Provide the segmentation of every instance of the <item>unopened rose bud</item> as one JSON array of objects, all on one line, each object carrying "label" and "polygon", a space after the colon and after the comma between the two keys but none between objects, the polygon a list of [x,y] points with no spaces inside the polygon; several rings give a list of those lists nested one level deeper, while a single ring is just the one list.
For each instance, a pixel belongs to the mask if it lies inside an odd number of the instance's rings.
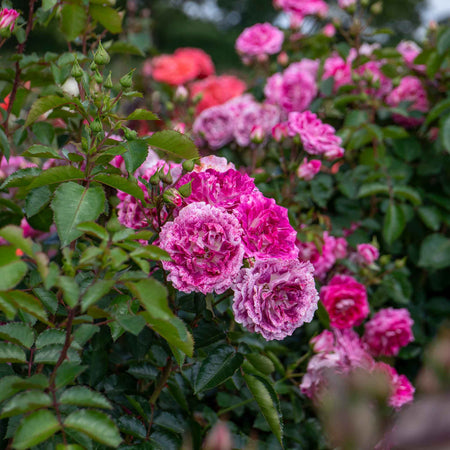
[{"label": "unopened rose bud", "polygon": [[149,182],[154,186],[155,186],[159,185],[160,181],[160,176],[159,171],[156,171],[150,178]]},{"label": "unopened rose bud", "polygon": [[273,139],[277,142],[282,142],[288,135],[287,123],[279,123],[273,127],[272,130],[272,135]]},{"label": "unopened rose bud", "polygon": [[210,431],[207,436],[203,444],[203,450],[231,450],[233,446],[231,434],[225,422],[219,420]]},{"label": "unopened rose bud", "polygon": [[336,29],[334,25],[330,23],[326,25],[325,25],[323,29],[323,34],[328,37],[330,37],[330,38],[334,36],[336,32]]},{"label": "unopened rose bud", "polygon": [[79,89],[77,81],[73,78],[69,77],[61,87],[64,93],[70,96],[75,97],[79,96]]},{"label": "unopened rose bud", "polygon": [[122,127],[123,131],[124,131],[124,135],[127,140],[130,141],[134,140],[138,138],[138,135],[136,131],[131,129],[127,127]]},{"label": "unopened rose bud", "polygon": [[96,82],[96,83],[101,84],[103,83],[103,77],[97,69],[94,74],[94,78]]},{"label": "unopened rose bud", "polygon": [[263,142],[265,134],[263,128],[259,125],[254,125],[252,128],[250,135],[251,142],[256,143],[254,144],[259,144]]},{"label": "unopened rose bud", "polygon": [[103,129],[101,122],[99,119],[96,119],[90,124],[90,128],[93,133],[100,133]]},{"label": "unopened rose bud", "polygon": [[302,179],[308,181],[312,180],[315,176],[320,170],[321,166],[321,161],[319,160],[312,160],[308,162],[306,157],[300,165],[297,170],[297,176]]},{"label": "unopened rose bud", "polygon": [[106,89],[111,89],[113,88],[112,75],[110,71],[109,74],[105,82],[104,83],[104,87],[108,88]]},{"label": "unopened rose bud", "polygon": [[358,260],[360,263],[369,265],[371,264],[379,258],[379,252],[377,248],[370,244],[358,244],[357,246]]},{"label": "unopened rose bud", "polygon": [[94,57],[94,61],[98,66],[102,66],[108,64],[110,61],[110,57],[109,55],[102,45],[102,43],[100,42],[96,52],[95,53]]},{"label": "unopened rose bud", "polygon": [[192,181],[191,181],[188,183],[183,185],[178,188],[179,193],[181,194],[183,198],[186,198],[190,196],[192,192]]},{"label": "unopened rose bud", "polygon": [[194,160],[190,159],[192,160],[185,160],[182,164],[182,168],[187,172],[191,172],[194,168],[195,164]]},{"label": "unopened rose bud", "polygon": [[14,9],[3,8],[0,12],[0,34],[4,37],[8,37],[14,29],[16,21],[20,14]]},{"label": "unopened rose bud", "polygon": [[174,130],[179,132],[180,133],[184,134],[186,130],[186,124],[182,122],[180,122],[176,124],[175,125],[173,128]]},{"label": "unopened rose bud", "polygon": [[93,71],[97,70],[97,68],[98,68],[96,63],[93,60],[90,65],[90,69]]},{"label": "unopened rose bud", "polygon": [[383,5],[381,1],[378,1],[371,6],[370,10],[372,14],[377,15],[381,14],[383,9]]},{"label": "unopened rose bud", "polygon": [[71,74],[74,79],[79,80],[82,78],[84,72],[83,71],[83,70],[79,64],[77,59],[75,59],[72,69]]},{"label": "unopened rose bud", "polygon": [[170,188],[166,190],[165,190],[163,194],[163,199],[165,203],[171,204],[177,206],[181,206],[182,204],[182,197],[178,191],[174,188]]},{"label": "unopened rose bud", "polygon": [[286,52],[285,53],[284,51],[280,53],[277,58],[277,62],[282,66],[287,66],[289,62],[289,58]]},{"label": "unopened rose bud", "polygon": [[160,180],[164,183],[168,185],[172,184],[173,182],[173,178],[171,174],[170,169],[166,174],[162,172],[160,174]]},{"label": "unopened rose bud", "polygon": [[179,85],[181,86],[178,86],[175,92],[174,99],[175,101],[182,102],[186,101],[189,95],[187,88],[185,86]]},{"label": "unopened rose bud", "polygon": [[436,21],[435,20],[431,20],[429,23],[429,27],[430,31],[436,31],[438,27],[438,25]]},{"label": "unopened rose bud", "polygon": [[128,89],[126,88],[130,88],[132,85],[132,79],[134,71],[134,69],[122,77],[119,81],[122,87]]}]

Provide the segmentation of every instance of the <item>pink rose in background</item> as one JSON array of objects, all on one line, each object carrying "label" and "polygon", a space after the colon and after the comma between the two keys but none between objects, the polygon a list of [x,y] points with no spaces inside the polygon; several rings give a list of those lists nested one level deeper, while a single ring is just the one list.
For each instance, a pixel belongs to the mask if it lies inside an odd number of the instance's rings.
[{"label": "pink rose in background", "polygon": [[257,259],[253,267],[241,270],[233,285],[234,294],[233,309],[236,322],[241,324],[250,331],[259,333],[267,340],[281,340],[290,335],[305,322],[310,322],[317,307],[318,297],[313,278],[313,268],[310,263],[291,260],[270,259],[262,261]]},{"label": "pink rose in background", "polygon": [[37,167],[37,165],[27,160],[21,156],[11,156],[8,161],[3,155],[0,159],[0,179],[5,178],[9,176],[18,170],[23,169],[34,167]]},{"label": "pink rose in background", "polygon": [[280,30],[269,23],[264,23],[260,24],[256,24],[245,29],[236,40],[236,50],[241,54],[249,56],[254,56],[271,55],[280,52],[284,39],[284,33]]},{"label": "pink rose in background", "polygon": [[196,118],[193,125],[193,133],[202,139],[213,149],[217,149],[222,147],[232,141],[233,137],[233,118],[229,110],[222,105],[214,106],[204,110]]},{"label": "pink rose in background", "polygon": [[232,163],[227,161],[227,159],[223,157],[219,157],[214,155],[210,155],[205,157],[200,158],[199,163],[195,165],[193,170],[196,172],[203,172],[209,169],[213,169],[218,172],[225,172],[231,169],[235,170],[235,165]]},{"label": "pink rose in background", "polygon": [[245,256],[260,259],[268,259],[272,258],[289,259],[296,258],[298,254],[298,249],[295,244],[297,233],[292,227],[289,222],[287,209],[277,205],[274,199],[264,197],[260,192],[255,192],[250,195],[242,196],[235,213],[243,229],[243,242],[245,249]]},{"label": "pink rose in background", "polygon": [[202,202],[226,209],[227,211],[232,212],[240,203],[241,196],[251,194],[256,190],[253,178],[234,169],[230,169],[225,172],[221,172],[211,169],[207,169],[206,171],[198,173],[192,172],[185,175],[179,180],[177,187],[192,181],[191,186],[192,191],[190,196],[184,199],[187,204],[195,202]]},{"label": "pink rose in background", "polygon": [[288,131],[287,122],[283,122],[275,125],[272,129],[272,135],[273,139],[277,142],[282,142],[287,136],[288,138]]},{"label": "pink rose in background", "polygon": [[393,367],[383,362],[377,362],[374,370],[385,375],[390,385],[390,396],[388,401],[390,406],[396,409],[400,409],[403,405],[413,401],[415,389],[405,375],[399,375]]},{"label": "pink rose in background", "polygon": [[210,56],[204,51],[198,48],[187,47],[183,48],[179,48],[174,52],[174,56],[178,58],[187,58],[191,59],[194,63],[196,67],[196,74],[195,78],[204,78],[214,74],[215,70],[214,64]]},{"label": "pink rose in background", "polygon": [[331,352],[334,347],[334,342],[335,340],[334,335],[330,330],[325,330],[321,332],[321,333],[310,340],[310,343],[315,353],[324,352]]},{"label": "pink rose in background", "polygon": [[326,36],[331,38],[331,37],[335,36],[336,32],[336,29],[334,25],[330,23],[329,23],[325,25],[322,31],[322,33]]},{"label": "pink rose in background", "polygon": [[338,0],[338,4],[340,8],[344,8],[342,9],[348,8],[356,4],[356,0]]},{"label": "pink rose in background", "polygon": [[369,265],[371,264],[378,259],[379,255],[379,251],[377,248],[370,244],[358,244],[357,246],[358,260],[360,262]]},{"label": "pink rose in background", "polygon": [[351,64],[343,59],[336,53],[331,56],[325,60],[324,66],[324,70],[322,78],[325,80],[333,76],[334,82],[334,93],[343,85],[352,84],[352,77]]},{"label": "pink rose in background", "polygon": [[408,67],[416,70],[420,72],[424,72],[426,68],[424,64],[418,65],[414,64],[415,58],[423,51],[415,42],[411,41],[401,41],[396,48],[398,52],[402,55],[403,59]]},{"label": "pink rose in background", "polygon": [[369,305],[367,299],[367,295],[365,286],[359,283],[352,276],[339,275],[335,275],[327,285],[322,287],[320,291],[320,297],[322,302],[330,317],[330,325],[340,329],[350,328],[360,324],[365,317],[369,314]]},{"label": "pink rose in background", "polygon": [[399,353],[400,349],[414,340],[412,329],[413,321],[408,310],[404,308],[399,309],[389,308],[385,308],[377,312],[365,325],[365,331],[363,339],[371,353],[375,356],[395,356]]},{"label": "pink rose in background", "polygon": [[298,16],[303,17],[310,15],[317,15],[323,18],[328,12],[328,5],[322,0],[276,0],[276,5],[285,11],[285,12],[292,13]]},{"label": "pink rose in background", "polygon": [[[418,111],[424,113],[429,110],[429,104],[426,92],[418,78],[413,76],[405,76],[400,82],[399,86],[392,90],[386,100],[387,104],[393,107],[398,107],[403,102],[411,102],[411,105],[406,109],[409,111]],[[395,113],[393,116],[394,121],[403,126],[408,127],[414,127],[420,125],[424,119],[423,117],[407,117],[403,115]]]},{"label": "pink rose in background", "polygon": [[283,77],[281,73],[275,73],[275,74],[267,78],[265,87],[264,88],[264,92],[267,102],[276,105],[280,104],[282,92]]},{"label": "pink rose in background", "polygon": [[323,154],[327,156],[335,152],[339,154],[343,153],[344,149],[340,147],[342,141],[340,137],[336,136],[335,130],[331,125],[325,124],[313,113],[308,110],[302,113],[296,112],[291,112],[288,117],[288,128],[290,137],[298,135],[301,139],[305,151],[313,155]]},{"label": "pink rose in background", "polygon": [[312,160],[308,161],[305,157],[303,161],[300,165],[297,170],[297,176],[302,179],[308,181],[312,180],[315,176],[320,170],[322,164],[320,160]]},{"label": "pink rose in background", "polygon": [[174,221],[166,223],[161,229],[159,246],[168,252],[172,260],[162,262],[164,269],[169,271],[168,280],[172,282],[175,288],[187,293],[195,291],[205,294],[212,292],[221,293],[227,290],[232,284],[232,280],[239,271],[242,265],[244,252],[241,238],[242,230],[236,218],[222,209],[202,202],[195,202],[181,209]]},{"label": "pink rose in background", "polygon": [[16,10],[12,9],[5,8],[0,11],[0,30],[7,30],[11,32],[14,30],[15,24],[17,19],[20,15]]},{"label": "pink rose in background", "polygon": [[381,69],[383,63],[376,61],[370,61],[359,66],[355,69],[355,73],[359,75],[361,79],[359,82],[367,94],[381,99],[391,92],[392,88],[392,80],[384,75]]},{"label": "pink rose in background", "polygon": [[220,105],[235,97],[242,95],[246,89],[246,83],[232,75],[223,75],[221,76],[209,76],[203,80],[194,82],[190,86],[190,91],[191,99],[201,95],[201,99],[196,106],[196,114],[198,114],[205,109],[213,106]]}]

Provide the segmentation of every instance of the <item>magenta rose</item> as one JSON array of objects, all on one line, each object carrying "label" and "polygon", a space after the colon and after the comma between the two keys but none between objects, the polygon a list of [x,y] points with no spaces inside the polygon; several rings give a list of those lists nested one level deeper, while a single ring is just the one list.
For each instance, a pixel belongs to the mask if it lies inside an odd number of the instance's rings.
[{"label": "magenta rose", "polygon": [[408,67],[416,70],[420,72],[425,72],[426,66],[422,64],[418,65],[414,64],[415,58],[423,51],[415,42],[411,41],[403,41],[398,44],[396,48],[398,52],[402,55],[403,59]]},{"label": "magenta rose", "polygon": [[172,282],[175,288],[187,293],[195,291],[205,294],[213,292],[222,293],[231,286],[233,277],[237,275],[242,265],[244,252],[241,238],[242,230],[236,218],[222,209],[200,202],[191,204],[180,210],[179,214],[175,220],[167,223],[161,229],[159,246],[168,252],[172,260],[163,262],[164,269],[169,271],[168,280]]},{"label": "magenta rose", "polygon": [[235,214],[239,221],[243,229],[243,241],[245,249],[245,255],[248,257],[254,257],[258,259],[268,259],[272,258],[289,259],[297,258],[298,253],[298,249],[295,244],[297,232],[292,228],[289,222],[287,209],[277,205],[274,199],[264,197],[259,191],[255,193],[241,197],[241,201],[235,212]]},{"label": "magenta rose", "polygon": [[213,106],[202,111],[195,120],[193,126],[193,130],[194,134],[204,141],[213,149],[218,149],[229,143],[233,138],[233,118],[228,108],[223,105]]},{"label": "magenta rose", "polygon": [[263,23],[261,24],[256,24],[245,29],[244,30],[237,39],[236,44],[236,50],[241,54],[251,56],[271,55],[280,52],[284,39],[284,35],[282,31],[268,23]]},{"label": "magenta rose", "polygon": [[412,329],[413,321],[408,310],[404,308],[399,309],[389,308],[385,308],[377,312],[365,325],[365,331],[363,339],[371,353],[375,356],[396,356],[399,352],[401,348],[407,345],[414,340]]},{"label": "magenta rose", "polygon": [[310,263],[293,260],[271,259],[267,260],[257,260],[252,268],[245,268],[241,270],[233,285],[234,295],[233,309],[236,321],[252,332],[260,333],[267,340],[281,340],[290,335],[305,322],[310,322],[317,307],[318,297],[313,278],[313,268]]},{"label": "magenta rose", "polygon": [[5,29],[10,31],[11,33],[14,29],[14,27],[17,19],[20,15],[16,10],[12,9],[5,8],[0,11],[0,29],[4,30]]},{"label": "magenta rose", "polygon": [[378,259],[379,255],[379,251],[377,248],[370,244],[357,244],[358,261],[361,263],[369,265],[371,264]]},{"label": "magenta rose", "polygon": [[369,313],[369,305],[367,299],[367,295],[365,286],[359,283],[352,276],[339,275],[335,275],[331,280],[328,285],[322,287],[320,293],[321,300],[330,318],[330,325],[337,328],[342,329],[350,328],[360,324]]},{"label": "magenta rose", "polygon": [[313,113],[309,111],[301,112],[291,112],[288,117],[288,128],[290,136],[299,136],[303,145],[305,151],[310,154],[317,155],[322,154],[326,155],[335,152],[343,153],[344,150],[341,146],[342,141],[340,137],[336,136],[335,130],[331,125],[325,124]]}]

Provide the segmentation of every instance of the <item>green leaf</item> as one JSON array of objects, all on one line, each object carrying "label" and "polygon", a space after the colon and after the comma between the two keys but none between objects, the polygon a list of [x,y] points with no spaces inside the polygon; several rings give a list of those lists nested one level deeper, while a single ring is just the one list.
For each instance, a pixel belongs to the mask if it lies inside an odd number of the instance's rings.
[{"label": "green leaf", "polygon": [[65,341],[66,334],[63,330],[55,329],[48,329],[39,334],[36,340],[35,348],[40,349],[49,345],[58,344],[63,345]]},{"label": "green leaf", "polygon": [[122,155],[125,162],[126,168],[129,173],[132,174],[141,166],[146,159],[148,155],[148,144],[143,140],[134,140],[126,143],[126,147],[128,151]]},{"label": "green leaf", "polygon": [[20,282],[27,272],[29,270],[25,262],[19,261],[14,261],[9,264],[0,267],[0,291],[5,291],[13,288]]},{"label": "green leaf", "polygon": [[38,187],[75,180],[80,180],[84,179],[84,175],[82,171],[74,167],[70,166],[59,166],[50,168],[44,171],[34,179],[28,187],[28,189],[34,189]]},{"label": "green leaf", "polygon": [[329,315],[322,302],[320,300],[318,303],[317,315],[319,319],[320,322],[324,328],[329,328],[330,324],[330,319]]},{"label": "green leaf", "polygon": [[441,127],[439,133],[441,137],[443,145],[446,150],[446,151],[450,153],[450,115],[448,115],[443,122]]},{"label": "green leaf", "polygon": [[23,323],[17,322],[19,323],[8,323],[0,326],[0,338],[7,341],[21,345],[29,349],[33,345],[34,341],[34,334],[32,329],[27,325]]},{"label": "green leaf", "polygon": [[383,128],[382,127],[383,136],[386,138],[398,139],[405,138],[409,136],[408,132],[404,128],[397,126],[391,125],[393,126],[387,126]]},{"label": "green leaf", "polygon": [[25,210],[27,217],[31,217],[40,212],[49,202],[51,198],[51,192],[47,185],[42,187],[35,189],[28,193],[26,199]]},{"label": "green leaf", "polygon": [[29,389],[33,389],[44,390],[48,388],[49,384],[49,379],[43,374],[36,374],[32,376],[24,379],[21,379],[13,383],[13,388],[22,389],[20,390]]},{"label": "green leaf", "polygon": [[110,402],[100,393],[83,386],[75,386],[63,392],[59,400],[60,404],[68,404],[78,406],[100,408],[108,409],[112,409]]},{"label": "green leaf", "polygon": [[60,428],[59,422],[54,414],[48,410],[42,409],[31,414],[23,419],[15,433],[13,444],[13,448],[19,450],[24,450],[37,445],[47,439],[59,430]]},{"label": "green leaf", "polygon": [[[66,98],[54,95],[50,95],[45,97],[39,98],[32,106],[27,118],[24,126],[27,127],[33,123],[43,114],[53,109],[72,102],[71,100]],[[64,7],[70,6],[69,4]]]},{"label": "green leaf", "polygon": [[198,372],[195,382],[195,392],[196,394],[204,390],[213,388],[223,383],[234,374],[241,365],[243,361],[243,357],[240,353],[236,353],[232,347],[228,346],[219,346],[212,351],[205,359],[202,363]]},{"label": "green leaf", "polygon": [[[137,183],[135,179],[130,178],[130,179],[125,178],[119,175],[98,174],[94,177],[95,181],[99,182],[131,195],[136,198],[142,201],[145,201],[144,194],[142,190]],[[147,147],[145,143],[145,151],[147,154]],[[132,169],[131,173],[135,171]]]},{"label": "green leaf", "polygon": [[21,348],[11,343],[4,342],[0,342],[0,363],[24,363],[27,361],[25,353]]},{"label": "green leaf", "polygon": [[82,373],[86,370],[88,366],[70,362],[64,362],[57,370],[56,374],[55,383],[55,387],[58,389],[71,383]]},{"label": "green leaf", "polygon": [[0,292],[0,311],[2,311],[5,315],[8,320],[13,320],[16,315],[17,311],[15,306],[13,302],[12,302],[4,295]]},{"label": "green leaf", "polygon": [[104,210],[105,196],[103,189],[98,186],[87,188],[72,182],[61,184],[55,192],[55,196],[51,206],[54,212],[56,225],[62,246],[66,246],[83,234],[76,228],[80,223],[88,221],[95,221],[102,211]]},{"label": "green leaf", "polygon": [[72,41],[76,39],[79,35],[83,33],[87,24],[87,16],[85,8],[83,6],[75,4],[65,4],[61,10],[61,29],[63,33],[68,41]]},{"label": "green leaf", "polygon": [[84,232],[85,233],[92,235],[104,241],[108,241],[109,237],[109,235],[107,231],[100,225],[95,222],[83,222],[77,226],[77,229]]},{"label": "green leaf", "polygon": [[39,145],[32,145],[32,146],[28,148],[25,152],[23,152],[22,156],[27,157],[35,157],[46,158],[59,159],[63,159],[62,157],[58,152],[58,151],[53,148],[47,146]]},{"label": "green leaf", "polygon": [[155,260],[170,261],[171,259],[168,253],[164,250],[156,246],[152,245],[141,247],[133,251],[129,256],[135,257],[139,257],[147,259]]},{"label": "green leaf", "polygon": [[89,9],[89,13],[93,19],[97,20],[101,25],[113,34],[117,34],[122,32],[122,21],[123,15],[114,9],[107,6],[92,4],[90,4]]},{"label": "green leaf", "polygon": [[0,237],[2,237],[12,244],[14,247],[19,249],[29,256],[33,257],[33,252],[32,247],[33,243],[32,240],[23,236],[23,231],[21,227],[12,225],[7,226],[0,229]]},{"label": "green leaf", "polygon": [[419,261],[418,265],[427,269],[436,270],[443,269],[450,266],[450,239],[441,234],[436,233],[426,237],[421,245]]},{"label": "green leaf", "polygon": [[31,168],[21,169],[16,171],[6,178],[0,187],[0,189],[3,189],[12,187],[16,187],[27,186],[34,177],[42,173],[41,169],[34,167],[29,167]]},{"label": "green leaf", "polygon": [[269,375],[271,373],[275,371],[275,367],[273,363],[267,356],[257,353],[246,354],[245,357],[257,370],[265,375]]},{"label": "green leaf", "polygon": [[149,363],[143,363],[131,366],[126,372],[138,379],[152,380],[156,380],[160,372],[155,366]]},{"label": "green leaf", "polygon": [[450,98],[447,98],[437,103],[430,111],[427,116],[425,124],[428,125],[450,109]]},{"label": "green leaf", "polygon": [[134,110],[127,118],[126,120],[128,121],[135,120],[157,120],[159,119],[157,115],[150,111],[143,109],[137,108],[139,109]]},{"label": "green leaf", "polygon": [[122,440],[115,424],[107,415],[99,411],[91,410],[79,410],[70,414],[64,421],[64,426],[76,430],[85,434],[92,439],[109,446],[118,447]]},{"label": "green leaf", "polygon": [[440,227],[441,223],[441,216],[440,212],[438,208],[433,206],[423,206],[418,208],[417,212],[420,218],[425,225],[429,228],[434,231],[438,231]]},{"label": "green leaf", "polygon": [[48,11],[52,9],[56,4],[59,1],[57,0],[43,0],[42,3],[42,7],[43,11]]},{"label": "green leaf", "polygon": [[[34,362],[37,364],[40,363],[53,365],[57,363],[63,349],[63,345],[54,344],[52,345],[48,345],[36,351],[34,358]],[[73,362],[80,363],[80,358],[77,352],[73,348],[69,348],[67,353],[67,357],[69,361]]]},{"label": "green leaf", "polygon": [[42,407],[51,406],[52,401],[49,395],[41,391],[36,390],[33,390],[20,393],[15,396],[5,404],[1,412],[0,418],[5,418],[17,415],[31,411]]},{"label": "green leaf", "polygon": [[39,299],[48,311],[50,311],[53,315],[56,311],[58,306],[58,301],[56,295],[52,292],[44,290],[46,289],[40,288],[34,288],[33,292]]},{"label": "green leaf", "polygon": [[10,156],[10,148],[9,141],[3,129],[4,128],[0,128],[0,150],[2,155],[8,160]]},{"label": "green leaf", "polygon": [[358,198],[361,198],[378,194],[388,194],[389,192],[388,186],[386,184],[378,183],[370,183],[362,185],[358,193]]},{"label": "green leaf", "polygon": [[409,201],[414,205],[417,206],[421,204],[422,200],[420,194],[414,189],[409,186],[395,186],[393,189],[393,193],[396,198],[400,198],[401,199],[403,198]]},{"label": "green leaf", "polygon": [[108,47],[107,51],[111,54],[126,54],[140,56],[145,56],[145,53],[138,47],[129,42],[119,41],[115,41],[112,45]]},{"label": "green leaf", "polygon": [[185,135],[173,130],[165,130],[154,133],[151,137],[146,138],[146,142],[150,145],[158,148],[164,151],[185,159],[193,159],[199,157],[197,149],[193,141]]},{"label": "green leaf", "polygon": [[447,52],[447,51],[450,47],[450,30],[448,27],[440,36],[437,43],[437,47],[438,53],[442,55]]},{"label": "green leaf", "polygon": [[386,215],[384,219],[383,230],[383,236],[387,244],[390,245],[400,236],[404,229],[406,224],[406,221],[403,210],[400,205],[394,203],[390,203],[388,207]]},{"label": "green leaf", "polygon": [[254,375],[244,374],[244,378],[247,385],[258,405],[263,415],[280,444],[283,448],[282,438],[283,434],[281,416],[279,409],[277,397],[275,392],[269,383],[261,377]]},{"label": "green leaf", "polygon": [[175,316],[168,305],[167,298],[167,291],[166,287],[153,278],[149,278],[135,283],[127,283],[126,285],[130,290],[139,300],[143,306],[154,319],[159,319],[166,320]]},{"label": "green leaf", "polygon": [[59,276],[57,285],[62,289],[65,303],[72,308],[76,306],[80,297],[80,289],[77,283],[74,278],[67,276]]},{"label": "green leaf", "polygon": [[84,294],[83,294],[81,302],[82,306],[82,311],[86,311],[89,307],[93,305],[109,292],[114,285],[116,281],[114,280],[99,280],[88,288]]},{"label": "green leaf", "polygon": [[17,290],[7,292],[0,294],[17,307],[17,309],[27,312],[41,321],[48,324],[47,314],[41,303],[39,299],[27,293]]},{"label": "green leaf", "polygon": [[20,388],[13,385],[23,379],[15,375],[10,376],[3,376],[0,380],[0,402],[1,402],[19,392]]}]

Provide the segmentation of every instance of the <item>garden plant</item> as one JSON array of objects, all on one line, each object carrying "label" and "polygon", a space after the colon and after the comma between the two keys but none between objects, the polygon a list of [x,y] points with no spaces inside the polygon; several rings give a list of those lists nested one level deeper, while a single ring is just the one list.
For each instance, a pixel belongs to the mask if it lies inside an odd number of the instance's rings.
[{"label": "garden plant", "polygon": [[[406,40],[389,47],[389,31],[371,25],[383,4],[369,0],[274,0],[274,6],[289,18],[290,28],[282,30],[270,23],[258,23],[243,30],[234,46],[242,61],[242,72],[218,74],[208,53],[182,44],[171,54],[149,53],[144,29],[149,17],[117,7],[115,0],[30,0],[27,10],[16,10],[11,2],[3,1],[0,17],[0,113],[0,446],[6,449],[324,449],[425,448],[450,442],[449,436],[414,421],[426,403],[439,412],[449,391],[450,247],[450,28],[431,23],[421,44]],[[56,28],[66,52],[27,52],[37,30]]]}]

